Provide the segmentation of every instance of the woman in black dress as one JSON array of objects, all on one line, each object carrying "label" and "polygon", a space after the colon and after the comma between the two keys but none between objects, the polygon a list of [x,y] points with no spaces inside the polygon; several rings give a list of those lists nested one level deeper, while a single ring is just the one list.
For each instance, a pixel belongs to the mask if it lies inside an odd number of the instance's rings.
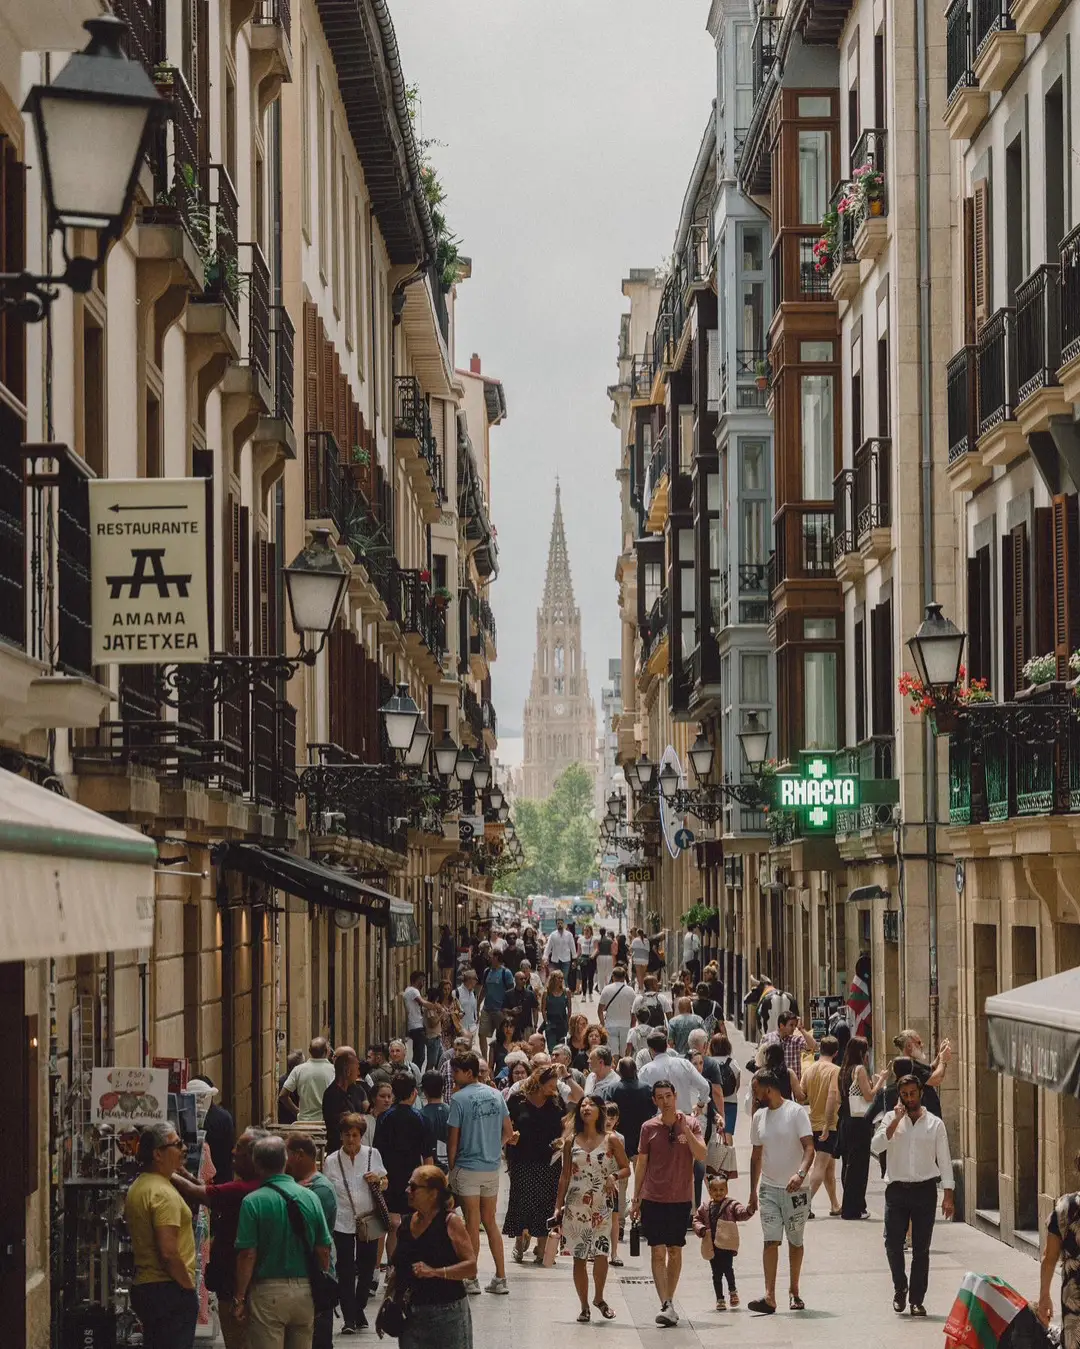
[{"label": "woman in black dress", "polygon": [[453,1200],[445,1174],[435,1165],[415,1168],[407,1185],[411,1215],[400,1228],[394,1259],[395,1296],[408,1287],[411,1293],[409,1313],[400,1336],[401,1349],[472,1349],[472,1326],[465,1281],[476,1279],[477,1261],[463,1219],[452,1210]]},{"label": "woman in black dress", "polygon": [[536,1263],[542,1263],[548,1220],[553,1214],[560,1173],[553,1150],[554,1145],[561,1139],[564,1111],[558,1090],[558,1075],[554,1067],[548,1064],[532,1073],[521,1092],[511,1095],[507,1102],[515,1132],[513,1143],[506,1146],[510,1178],[510,1193],[502,1230],[504,1235],[516,1238],[511,1255],[516,1263],[523,1262],[531,1237],[536,1240],[535,1255]]},{"label": "woman in black dress", "polygon": [[872,1081],[868,1071],[869,1046],[865,1038],[853,1035],[847,1046],[838,1080],[839,1102],[838,1127],[842,1172],[843,1195],[841,1217],[847,1220],[860,1220],[866,1213],[866,1192],[874,1127],[868,1115],[875,1093],[886,1077],[884,1072]]}]

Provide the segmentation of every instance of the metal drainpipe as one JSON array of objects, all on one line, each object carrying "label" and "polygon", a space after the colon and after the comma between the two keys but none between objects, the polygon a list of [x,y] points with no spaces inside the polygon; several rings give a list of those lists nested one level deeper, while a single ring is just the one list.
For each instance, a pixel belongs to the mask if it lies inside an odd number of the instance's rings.
[{"label": "metal drainpipe", "polygon": [[[934,537],[933,504],[930,249],[928,52],[927,47],[927,0],[916,0],[917,141],[920,365],[921,406],[920,421],[922,488],[923,604],[930,602],[934,594]],[[936,746],[929,718],[925,718],[925,821],[927,840],[927,886],[929,962],[929,1015],[931,1044],[937,1047],[939,1034],[937,847],[936,833],[938,805]]]}]

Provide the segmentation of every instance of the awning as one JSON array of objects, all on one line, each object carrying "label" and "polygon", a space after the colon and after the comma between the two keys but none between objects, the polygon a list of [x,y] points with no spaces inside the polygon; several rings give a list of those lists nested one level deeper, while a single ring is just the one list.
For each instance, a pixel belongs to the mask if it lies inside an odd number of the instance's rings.
[{"label": "awning", "polygon": [[1080,967],[987,998],[985,1003],[988,1031],[990,1066],[999,1072],[1063,1094],[1080,1095]]},{"label": "awning", "polygon": [[140,832],[0,768],[0,960],[13,961],[149,947],[153,944],[156,844]]},{"label": "awning", "polygon": [[[347,873],[302,857],[244,843],[227,843],[215,855],[216,860],[226,868],[285,891],[308,902],[361,914],[379,926],[387,926],[395,905],[403,903],[390,894]],[[410,903],[404,907],[411,916],[413,911]]]}]

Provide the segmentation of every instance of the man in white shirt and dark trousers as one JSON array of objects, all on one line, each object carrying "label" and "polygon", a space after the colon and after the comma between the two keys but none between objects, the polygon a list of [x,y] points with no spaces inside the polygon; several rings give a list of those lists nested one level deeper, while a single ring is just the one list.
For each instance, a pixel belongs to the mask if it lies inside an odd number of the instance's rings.
[{"label": "man in white shirt and dark trousers", "polygon": [[[941,1207],[944,1218],[951,1220],[954,1214],[953,1171],[945,1124],[922,1105],[922,1085],[915,1075],[905,1075],[897,1083],[899,1097],[894,1111],[880,1120],[871,1144],[873,1154],[886,1154],[886,1178],[884,1232],[885,1246],[894,1285],[894,1310],[902,1314],[909,1299],[911,1316],[926,1317],[923,1300],[928,1286],[930,1245],[934,1226],[938,1183],[944,1189]],[[912,1254],[910,1283],[905,1266],[904,1241],[910,1222]]]},{"label": "man in white shirt and dark trousers", "polygon": [[577,946],[574,934],[567,930],[564,919],[559,918],[555,929],[548,936],[543,955],[543,959],[552,973],[557,967],[568,978],[571,965],[577,954]]}]

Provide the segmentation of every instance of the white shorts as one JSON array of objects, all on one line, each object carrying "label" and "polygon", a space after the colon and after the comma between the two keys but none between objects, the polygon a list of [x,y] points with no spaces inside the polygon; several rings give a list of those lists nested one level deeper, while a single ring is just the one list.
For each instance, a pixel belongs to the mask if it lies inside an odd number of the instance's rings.
[{"label": "white shorts", "polygon": [[467,1169],[455,1166],[448,1176],[450,1188],[458,1198],[467,1197],[496,1198],[499,1192],[501,1175],[500,1170],[484,1171]]}]

